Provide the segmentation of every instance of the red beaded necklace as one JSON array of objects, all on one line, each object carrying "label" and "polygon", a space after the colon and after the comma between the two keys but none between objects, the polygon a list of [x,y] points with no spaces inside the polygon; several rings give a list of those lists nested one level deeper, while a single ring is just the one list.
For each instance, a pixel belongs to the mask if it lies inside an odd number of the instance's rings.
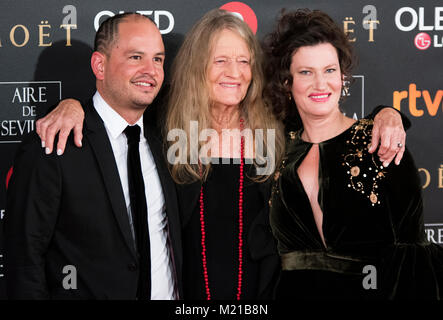
[{"label": "red beaded necklace", "polygon": [[[238,261],[238,281],[236,299],[240,300],[242,288],[243,260],[243,250],[242,252],[243,244],[243,182],[244,178],[243,174],[244,166],[244,138],[245,137],[241,136],[241,151],[240,164],[239,187],[239,217],[238,224],[239,228],[238,241]],[[204,207],[203,188],[203,183],[200,192],[200,213],[201,235],[202,257],[203,273],[205,285],[205,289],[207,300],[211,300],[211,295],[209,285],[209,279],[208,275],[206,254],[205,233]],[[242,133],[244,123],[243,125],[244,120],[240,118],[240,129]]]}]

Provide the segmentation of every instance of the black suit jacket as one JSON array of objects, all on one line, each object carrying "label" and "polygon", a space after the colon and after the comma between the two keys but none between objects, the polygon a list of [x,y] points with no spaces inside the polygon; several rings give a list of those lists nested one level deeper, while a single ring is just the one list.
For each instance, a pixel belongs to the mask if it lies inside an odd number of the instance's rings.
[{"label": "black suit jacket", "polygon": [[[138,260],[131,233],[125,201],[113,152],[103,122],[90,101],[85,109],[85,116],[83,148],[76,148],[70,136],[64,155],[45,155],[39,139],[35,133],[31,133],[21,145],[16,156],[13,173],[7,195],[7,215],[5,219],[5,266],[8,298],[17,299],[136,299],[138,272]],[[169,229],[169,240],[172,250],[173,263],[180,296],[182,292],[181,270],[182,266],[181,230],[175,188],[167,169],[159,133],[146,112],[144,118],[145,135],[155,160],[164,195]],[[77,289],[66,290],[63,286],[63,280],[74,273],[64,274],[63,269],[68,265],[76,267]]]}]

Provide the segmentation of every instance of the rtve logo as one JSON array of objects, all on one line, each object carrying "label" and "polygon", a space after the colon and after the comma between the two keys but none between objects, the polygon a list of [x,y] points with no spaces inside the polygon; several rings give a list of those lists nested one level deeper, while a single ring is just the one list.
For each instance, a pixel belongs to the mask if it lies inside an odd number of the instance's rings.
[{"label": "rtve logo", "polygon": [[219,8],[221,9],[232,12],[248,24],[254,34],[256,34],[257,28],[257,18],[253,10],[247,5],[241,2],[229,2]]},{"label": "rtve logo", "polygon": [[[438,90],[433,98],[428,90],[417,90],[417,87],[415,83],[409,84],[409,90],[399,91],[394,91],[393,96],[393,106],[400,111],[401,107],[401,103],[403,99],[408,99],[408,103],[409,109],[410,114],[415,117],[420,117],[424,115],[425,111],[431,116],[436,116],[441,104],[443,96],[443,90]],[[417,98],[423,98],[426,108],[417,107]],[[443,105],[442,108],[443,111]]]},{"label": "rtve logo", "polygon": [[[443,7],[435,7],[433,19],[431,21],[429,14],[425,16],[425,7],[419,7],[418,12],[413,8],[409,7],[402,7],[395,13],[395,23],[398,29],[405,32],[411,31],[417,28],[418,25],[418,31],[443,31]],[[414,39],[414,45],[420,50],[427,50],[432,44],[434,48],[443,48],[443,37],[441,37],[437,34],[433,34],[433,38],[427,32],[419,32]],[[428,23],[432,21],[434,25],[430,24],[426,25],[425,18]]]}]

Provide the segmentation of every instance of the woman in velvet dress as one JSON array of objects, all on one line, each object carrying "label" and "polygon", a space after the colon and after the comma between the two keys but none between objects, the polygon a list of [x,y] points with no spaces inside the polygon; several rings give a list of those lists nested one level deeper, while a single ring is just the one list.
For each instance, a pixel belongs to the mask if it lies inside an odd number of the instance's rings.
[{"label": "woman in velvet dress", "polygon": [[329,16],[319,11],[299,10],[283,14],[274,33],[268,39],[268,51],[273,75],[271,82],[272,97],[277,114],[288,116],[294,115],[302,122],[299,130],[289,132],[285,155],[280,168],[276,173],[271,202],[271,225],[277,241],[283,270],[277,290],[277,298],[284,299],[306,298],[361,299],[392,299],[401,298],[440,299],[443,288],[443,249],[425,240],[421,187],[418,172],[410,153],[406,149],[402,163],[385,167],[368,149],[374,121],[367,119],[356,121],[343,115],[339,108],[343,80],[343,76],[349,76],[353,65],[352,49],[344,33]]}]

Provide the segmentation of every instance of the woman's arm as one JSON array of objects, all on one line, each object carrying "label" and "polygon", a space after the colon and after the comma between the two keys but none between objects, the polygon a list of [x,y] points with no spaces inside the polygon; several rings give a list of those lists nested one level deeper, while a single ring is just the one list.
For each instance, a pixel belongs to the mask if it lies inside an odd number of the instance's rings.
[{"label": "woman's arm", "polygon": [[395,164],[399,165],[404,153],[405,149],[406,134],[404,127],[409,128],[410,124],[409,120],[401,115],[398,111],[390,107],[383,107],[379,106],[367,117],[375,119],[373,128],[371,145],[368,152],[374,153],[379,145],[378,155],[385,168],[395,159]]},{"label": "woman's arm", "polygon": [[65,99],[60,102],[56,108],[43,118],[36,121],[36,131],[42,142],[42,146],[45,150],[46,154],[52,153],[55,136],[56,136],[58,132],[57,155],[63,154],[68,136],[73,129],[74,133],[74,141],[77,147],[82,147],[82,132],[84,117],[84,111],[79,101],[72,99]]}]

